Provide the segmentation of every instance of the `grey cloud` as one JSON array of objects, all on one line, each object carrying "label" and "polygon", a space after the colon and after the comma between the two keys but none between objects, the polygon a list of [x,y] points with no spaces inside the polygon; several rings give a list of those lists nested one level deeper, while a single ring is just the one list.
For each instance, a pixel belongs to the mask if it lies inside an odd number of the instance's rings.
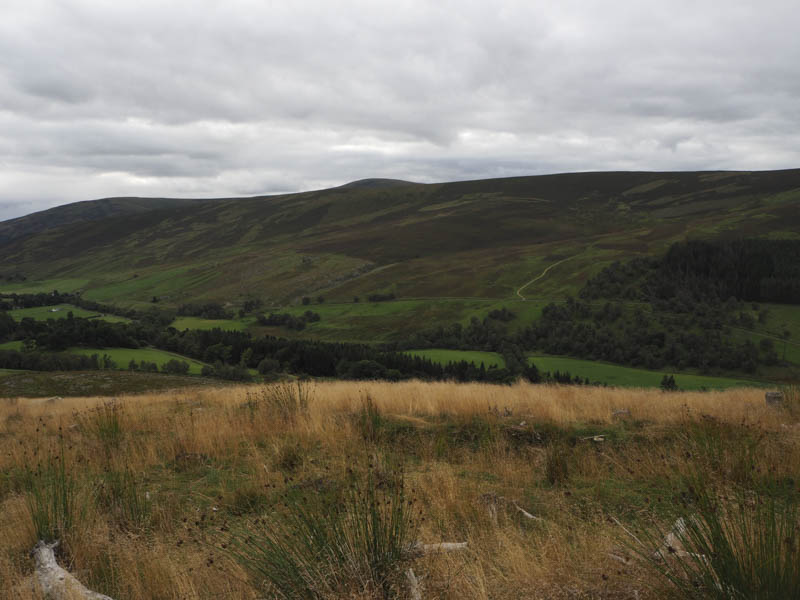
[{"label": "grey cloud", "polygon": [[238,1],[108,3],[88,0],[42,1],[8,0],[0,30],[0,197],[0,218],[52,203],[123,194],[212,196],[277,192],[322,187],[364,177],[382,176],[431,181],[576,170],[633,169],[780,168],[798,166],[800,119],[800,41],[795,34],[795,2],[767,0],[755,6],[750,1],[649,3],[624,0],[597,3],[569,0],[557,3],[455,1],[386,3],[370,1],[275,3]]}]

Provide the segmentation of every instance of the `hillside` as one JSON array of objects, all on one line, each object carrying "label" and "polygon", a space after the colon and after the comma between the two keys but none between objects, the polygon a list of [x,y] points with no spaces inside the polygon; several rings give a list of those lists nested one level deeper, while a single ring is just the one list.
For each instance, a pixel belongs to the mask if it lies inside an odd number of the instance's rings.
[{"label": "hillside", "polygon": [[212,201],[115,199],[73,204],[0,224],[0,291],[26,290],[36,286],[81,289],[87,299],[133,306],[157,299],[168,306],[199,300],[239,303],[247,297],[261,298],[268,306],[291,303],[306,295],[340,302],[374,293],[393,293],[400,297],[472,297],[501,299],[516,297],[516,291],[555,263],[560,263],[525,293],[535,298],[557,298],[576,293],[585,281],[616,260],[661,252],[672,242],[688,238],[795,237],[800,229],[800,170],[766,172],[624,173],[583,173],[432,184],[371,180],[326,190],[280,196],[226,199]]},{"label": "hillside", "polygon": [[0,247],[14,241],[53,229],[68,225],[105,219],[111,217],[120,217],[167,208],[186,206],[204,201],[183,199],[120,197],[78,202],[60,206],[5,221],[0,222]]}]

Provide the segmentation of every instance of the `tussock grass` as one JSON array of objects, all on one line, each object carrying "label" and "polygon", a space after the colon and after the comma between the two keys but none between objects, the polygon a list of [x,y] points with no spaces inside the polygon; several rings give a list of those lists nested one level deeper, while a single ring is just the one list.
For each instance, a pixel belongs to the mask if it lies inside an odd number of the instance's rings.
[{"label": "tussock grass", "polygon": [[[481,384],[349,382],[344,381],[194,389],[111,398],[11,399],[0,401],[0,581],[21,582],[31,571],[27,553],[38,537],[64,537],[64,558],[93,588],[118,598],[258,598],[271,589],[265,582],[281,560],[289,560],[304,582],[314,572],[326,581],[308,597],[334,597],[343,590],[357,598],[405,597],[408,591],[399,572],[409,566],[424,580],[426,598],[661,598],[672,584],[626,548],[627,537],[616,521],[632,532],[653,521],[668,526],[684,511],[685,478],[698,473],[721,494],[747,493],[784,506],[800,481],[800,423],[791,401],[778,408],[765,405],[763,391],[743,389],[704,393],[532,385],[494,386]],[[414,501],[414,527],[397,543],[392,482],[395,466],[403,465],[404,494]],[[467,541],[466,551],[412,557],[395,553],[413,538],[423,543]],[[301,526],[302,520],[349,549],[337,557],[317,555]],[[240,553],[233,556],[218,542],[235,533]],[[360,484],[354,496],[348,485]],[[386,552],[395,557],[381,563]]]}]

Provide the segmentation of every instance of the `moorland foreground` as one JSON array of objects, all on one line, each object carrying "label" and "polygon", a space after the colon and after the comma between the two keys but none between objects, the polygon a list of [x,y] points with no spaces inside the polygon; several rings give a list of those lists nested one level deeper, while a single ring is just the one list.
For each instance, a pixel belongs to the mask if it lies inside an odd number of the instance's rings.
[{"label": "moorland foreground", "polygon": [[[8,598],[39,598],[28,582],[34,567],[29,552],[39,538],[61,539],[57,558],[91,588],[118,598],[239,598],[414,597],[407,570],[416,574],[424,598],[661,598],[680,593],[660,572],[693,579],[699,597],[717,597],[736,584],[736,561],[753,586],[765,585],[761,598],[798,589],[796,511],[800,473],[800,416],[797,389],[787,389],[783,406],[766,406],[763,389],[736,389],[704,393],[526,384],[503,385],[407,382],[396,383],[331,381],[194,389],[117,397],[6,399],[0,401],[0,586]],[[717,549],[699,562],[669,546],[658,561],[652,557],[680,515],[692,523],[720,523],[732,527],[731,557]],[[415,543],[466,542],[466,547],[450,552],[425,552]],[[788,531],[769,529],[775,515],[793,520]],[[702,579],[702,563],[716,567],[716,584]],[[276,569],[285,573],[283,590],[269,585]],[[770,554],[773,570],[746,562]],[[319,551],[322,537],[337,551]]]}]

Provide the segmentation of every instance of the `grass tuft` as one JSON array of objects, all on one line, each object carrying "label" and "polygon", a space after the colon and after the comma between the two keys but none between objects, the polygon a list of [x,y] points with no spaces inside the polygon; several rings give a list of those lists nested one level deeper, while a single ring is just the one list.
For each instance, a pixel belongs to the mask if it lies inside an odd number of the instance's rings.
[{"label": "grass tuft", "polygon": [[59,453],[55,455],[51,453],[44,464],[40,464],[32,475],[31,488],[26,497],[27,506],[37,539],[49,542],[63,540],[73,532],[84,514],[84,510],[79,501],[77,483],[71,472],[67,472],[63,442]]},{"label": "grass tuft", "polygon": [[413,557],[417,526],[413,513],[414,501],[406,497],[402,472],[396,470],[388,480],[385,474],[378,478],[371,470],[365,478],[353,477],[350,487],[334,496],[308,498],[300,495],[287,495],[285,499],[286,512],[261,518],[234,532],[226,549],[271,597],[302,600],[341,597],[363,597],[390,598],[396,596],[404,565]]},{"label": "grass tuft", "polygon": [[684,507],[670,537],[663,535],[663,531],[650,529],[643,536],[660,548],[656,552],[640,550],[640,556],[667,581],[678,597],[702,600],[775,600],[800,597],[800,511],[800,500],[797,495],[779,499],[750,492],[737,492],[732,497],[717,493],[697,479],[689,488]]}]

